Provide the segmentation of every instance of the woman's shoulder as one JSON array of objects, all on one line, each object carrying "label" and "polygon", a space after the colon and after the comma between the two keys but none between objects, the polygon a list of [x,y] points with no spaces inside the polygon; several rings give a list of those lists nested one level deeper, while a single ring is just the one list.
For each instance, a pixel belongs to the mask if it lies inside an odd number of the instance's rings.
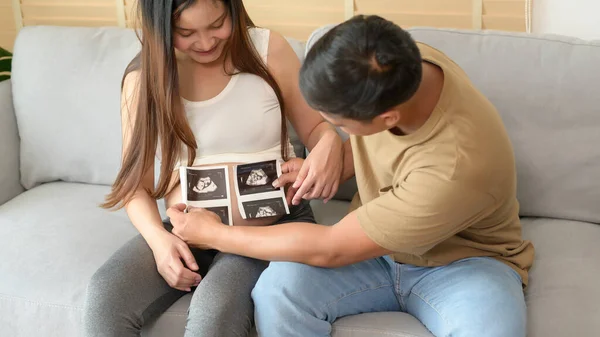
[{"label": "woman's shoulder", "polygon": [[303,55],[303,47],[299,41],[298,47],[293,45],[284,36],[276,31],[265,28],[257,27],[251,27],[248,31],[254,46],[265,63],[267,63],[268,58],[272,60],[283,57],[287,57],[291,54],[289,52],[293,50],[297,57],[299,58]]},{"label": "woman's shoulder", "polygon": [[122,83],[122,88],[124,92],[128,92],[138,87],[139,85],[141,74],[141,70],[137,69],[133,70],[132,70],[125,73],[124,76]]},{"label": "woman's shoulder", "polygon": [[254,26],[256,27],[249,27],[248,29],[248,33],[253,41],[255,40],[253,39],[268,39],[271,33],[271,30],[267,28],[262,27],[258,27]]},{"label": "woman's shoulder", "polygon": [[130,105],[137,101],[139,89],[141,78],[141,72],[138,68],[138,70],[132,70],[127,72],[124,76],[122,83],[122,90],[121,92],[122,104]]},{"label": "woman's shoulder", "polygon": [[262,60],[266,63],[267,62],[267,58],[269,47],[269,43],[271,34],[271,30],[265,28],[257,27],[249,27],[248,30],[248,35],[251,41]]}]

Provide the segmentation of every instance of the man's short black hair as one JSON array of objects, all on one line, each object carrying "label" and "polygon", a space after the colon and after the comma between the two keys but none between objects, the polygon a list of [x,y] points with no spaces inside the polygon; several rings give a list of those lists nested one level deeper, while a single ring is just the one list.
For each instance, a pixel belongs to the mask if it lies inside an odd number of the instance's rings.
[{"label": "man's short black hair", "polygon": [[412,97],[420,86],[422,75],[422,58],[416,43],[408,33],[395,24],[378,16],[365,16],[359,15],[335,27],[315,43],[308,53],[300,73],[300,89],[309,105],[316,110],[354,120],[368,121],[396,106],[406,102]]}]

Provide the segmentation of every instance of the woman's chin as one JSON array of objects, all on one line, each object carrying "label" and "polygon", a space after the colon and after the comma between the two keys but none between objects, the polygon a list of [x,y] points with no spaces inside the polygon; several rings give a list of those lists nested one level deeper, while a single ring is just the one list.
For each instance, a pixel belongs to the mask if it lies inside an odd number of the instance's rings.
[{"label": "woman's chin", "polygon": [[217,49],[209,53],[204,53],[193,51],[188,52],[187,54],[194,62],[205,65],[209,65],[215,63],[219,61],[222,53],[222,48],[218,47],[217,48]]}]

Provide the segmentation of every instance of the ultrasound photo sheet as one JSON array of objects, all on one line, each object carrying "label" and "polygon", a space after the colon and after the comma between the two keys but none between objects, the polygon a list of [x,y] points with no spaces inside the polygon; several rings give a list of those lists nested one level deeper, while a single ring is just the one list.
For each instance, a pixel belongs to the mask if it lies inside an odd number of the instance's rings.
[{"label": "ultrasound photo sheet", "polygon": [[[234,184],[241,218],[248,219],[281,216],[289,213],[289,207],[286,201],[283,188],[275,189],[271,183],[281,175],[281,161],[272,160],[268,161],[238,165],[234,167]],[[182,199],[188,207],[195,207],[204,208],[218,214],[224,224],[231,225],[232,213],[229,176],[227,166],[212,166],[210,167],[180,167],[180,174]]]},{"label": "ultrasound photo sheet", "polygon": [[281,174],[281,166],[282,162],[276,160],[238,165],[234,168],[236,189],[235,189],[240,213],[243,219],[248,219],[278,216],[289,214],[289,208],[285,196],[284,188],[274,188],[272,184]]},{"label": "ultrasound photo sheet", "polygon": [[224,224],[231,225],[232,214],[231,205],[231,199],[229,194],[230,184],[228,170],[227,166],[213,166],[200,168],[188,167],[180,167],[180,180],[182,199],[187,207],[191,207],[204,208],[217,214],[221,219]]}]

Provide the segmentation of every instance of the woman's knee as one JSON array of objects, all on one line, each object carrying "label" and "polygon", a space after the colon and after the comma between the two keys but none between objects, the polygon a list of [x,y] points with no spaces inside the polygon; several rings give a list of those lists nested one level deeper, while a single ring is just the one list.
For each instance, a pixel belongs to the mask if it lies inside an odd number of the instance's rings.
[{"label": "woman's knee", "polygon": [[[144,292],[144,289],[156,283],[161,284],[162,280],[156,271],[151,253],[141,238],[135,238],[126,244],[110,258],[94,273],[89,282],[86,291],[86,298],[84,308],[84,323],[89,332],[90,327],[103,330],[117,328],[127,325],[136,324],[141,326],[141,318],[134,318],[134,312],[139,311],[136,305],[140,305],[139,295]],[[140,285],[139,280],[144,280],[144,285]],[[107,336],[111,334],[103,333]]]},{"label": "woman's knee", "polygon": [[[92,277],[87,287],[84,309],[84,327],[86,332],[86,336],[117,336],[117,331],[119,331],[119,327],[126,323],[123,319],[125,316],[121,314],[120,309],[124,308],[126,304],[126,298],[114,290],[114,276],[111,270],[107,268],[100,268]],[[116,333],[111,334],[110,330]]]},{"label": "woman's knee", "polygon": [[111,302],[118,301],[120,296],[115,296],[116,292],[114,290],[114,276],[111,269],[102,267],[95,272],[88,284],[86,291],[86,310],[100,311],[99,313],[103,312],[102,307],[113,308],[117,307]]},{"label": "woman's knee", "polygon": [[267,266],[269,262],[232,254],[218,253],[215,257],[210,268],[210,272],[212,275],[219,274],[218,277],[220,278],[232,276],[245,276],[244,279],[250,280],[254,284],[259,276]]},{"label": "woman's knee", "polygon": [[250,294],[252,289],[259,275],[266,266],[265,262],[234,255],[219,253],[215,258],[211,268],[194,293],[189,308],[185,337],[224,336],[247,336],[252,326],[254,309]]}]

